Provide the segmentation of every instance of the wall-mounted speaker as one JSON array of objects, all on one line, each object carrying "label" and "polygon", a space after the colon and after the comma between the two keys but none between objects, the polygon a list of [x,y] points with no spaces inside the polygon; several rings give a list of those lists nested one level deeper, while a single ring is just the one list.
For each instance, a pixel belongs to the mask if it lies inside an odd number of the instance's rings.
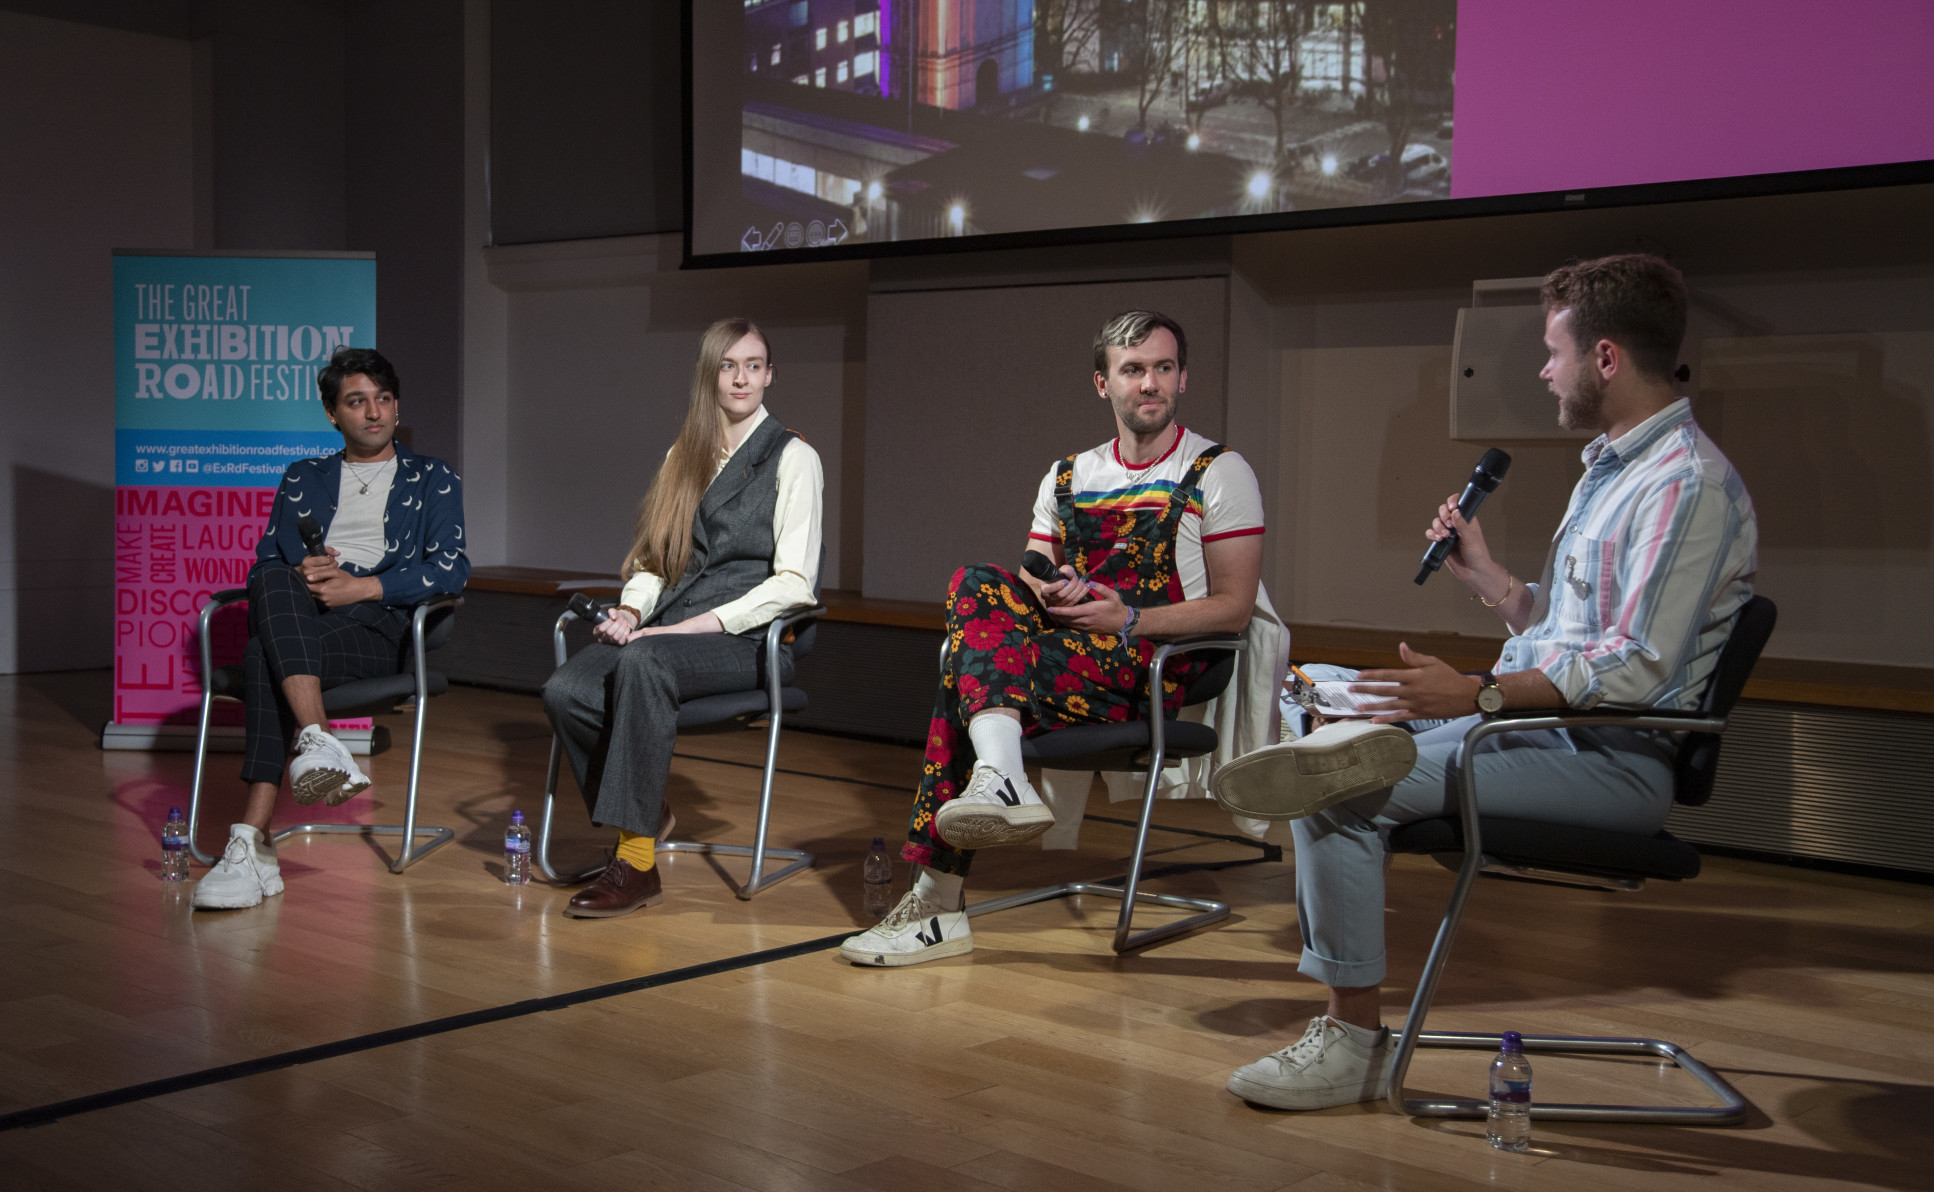
[{"label": "wall-mounted speaker", "polygon": [[1450,390],[1450,438],[1488,443],[1503,440],[1562,440],[1591,438],[1591,433],[1564,430],[1557,425],[1557,401],[1539,375],[1548,357],[1543,343],[1544,317],[1537,295],[1542,278],[1516,278],[1474,282],[1472,306],[1458,312],[1454,344]]}]

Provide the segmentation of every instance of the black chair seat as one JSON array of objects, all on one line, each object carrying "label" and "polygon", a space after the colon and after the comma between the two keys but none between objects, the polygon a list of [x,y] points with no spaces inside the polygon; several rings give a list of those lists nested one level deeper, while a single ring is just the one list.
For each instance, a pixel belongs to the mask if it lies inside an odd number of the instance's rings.
[{"label": "black chair seat", "polygon": [[[1648,836],[1502,818],[1479,817],[1484,855],[1507,864],[1609,877],[1687,880],[1697,876],[1702,868],[1699,852],[1664,831]],[[1459,819],[1439,818],[1415,822],[1393,830],[1389,839],[1392,852],[1430,855],[1448,868],[1456,869],[1463,852],[1463,831]]]},{"label": "black chair seat", "polygon": [[[416,678],[414,672],[406,670],[392,675],[351,681],[326,689],[323,694],[324,710],[339,718],[382,714],[390,711],[400,702],[416,695]],[[244,698],[245,672],[242,666],[226,666],[215,669],[212,686],[217,696],[238,699]],[[448,691],[448,680],[441,672],[429,671],[426,675],[428,693],[434,698]]]},{"label": "black chair seat", "polygon": [[[743,718],[765,715],[769,712],[767,691],[760,689],[701,697],[680,703],[676,726],[682,731],[729,723]],[[788,687],[781,690],[782,711],[788,715],[803,711],[808,701],[807,694],[801,689]]]},{"label": "black chair seat", "polygon": [[[1028,762],[1059,770],[1125,771],[1147,768],[1147,755],[1151,747],[1149,725],[1145,720],[1105,724],[1068,727],[1023,739],[1023,757]],[[1212,726],[1191,721],[1166,720],[1165,725],[1165,747],[1168,762],[1207,755],[1217,747],[1217,734]]]}]

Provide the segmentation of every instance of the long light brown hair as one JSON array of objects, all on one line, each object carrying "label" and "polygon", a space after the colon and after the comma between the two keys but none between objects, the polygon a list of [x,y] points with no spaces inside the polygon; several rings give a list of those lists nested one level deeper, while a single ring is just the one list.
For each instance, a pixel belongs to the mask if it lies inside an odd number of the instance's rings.
[{"label": "long light brown hair", "polygon": [[717,403],[719,376],[726,355],[735,343],[747,335],[757,336],[765,347],[767,369],[772,365],[769,340],[757,326],[740,316],[715,321],[705,332],[694,368],[689,404],[681,431],[641,502],[635,537],[620,574],[627,580],[640,570],[659,575],[668,587],[677,583],[687,571],[692,555],[692,528],[698,506],[717,469],[726,438],[725,418]]}]

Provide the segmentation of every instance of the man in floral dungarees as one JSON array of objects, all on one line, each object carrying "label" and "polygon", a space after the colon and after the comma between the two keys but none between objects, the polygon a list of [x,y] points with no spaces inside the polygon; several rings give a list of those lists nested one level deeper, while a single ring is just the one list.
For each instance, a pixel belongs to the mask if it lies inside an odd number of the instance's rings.
[{"label": "man in floral dungarees", "polygon": [[[1151,640],[1245,629],[1254,607],[1261,565],[1262,501],[1253,473],[1242,457],[1178,424],[1175,405],[1187,386],[1187,338],[1178,323],[1153,311],[1128,311],[1107,321],[1094,338],[1094,387],[1111,408],[1118,436],[1101,446],[1056,462],[1041,482],[1027,548],[1052,556],[1063,577],[1051,584],[986,563],[960,569],[949,584],[946,619],[949,644],[903,856],[918,872],[910,892],[878,926],[845,942],[840,955],[855,964],[899,967],[972,951],[962,885],[976,848],[1033,841],[1053,826],[1054,816],[1027,780],[1022,761],[1022,736],[1146,716]],[[1171,716],[1203,664],[1186,660],[1164,671],[1163,704]]]}]

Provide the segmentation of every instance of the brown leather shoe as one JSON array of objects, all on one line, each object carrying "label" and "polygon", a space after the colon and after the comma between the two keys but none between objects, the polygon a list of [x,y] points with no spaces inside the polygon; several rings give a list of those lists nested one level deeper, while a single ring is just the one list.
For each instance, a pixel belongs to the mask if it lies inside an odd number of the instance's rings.
[{"label": "brown leather shoe", "polygon": [[656,866],[643,870],[634,869],[628,862],[614,856],[600,875],[588,886],[570,899],[564,912],[568,917],[589,918],[617,917],[658,903],[663,897],[660,873]]}]

